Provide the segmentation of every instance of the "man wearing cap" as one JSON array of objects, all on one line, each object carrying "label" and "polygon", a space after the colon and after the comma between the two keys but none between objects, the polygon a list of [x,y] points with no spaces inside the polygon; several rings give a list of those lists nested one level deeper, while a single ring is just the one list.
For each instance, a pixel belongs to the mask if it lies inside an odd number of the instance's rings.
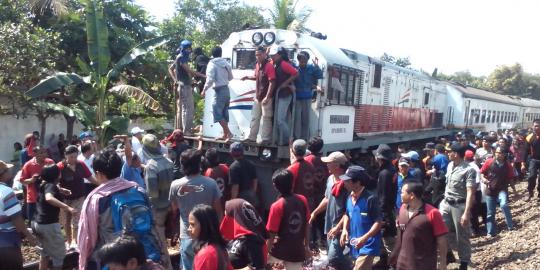
[{"label": "man wearing cap", "polygon": [[131,144],[133,152],[138,153],[141,151],[142,147],[141,141],[145,132],[144,130],[137,126],[131,129],[131,136],[132,134]]},{"label": "man wearing cap", "polygon": [[397,189],[395,195],[396,200],[395,201],[395,209],[398,210],[401,208],[401,195],[400,197],[402,187],[405,183],[414,181],[422,183],[421,182],[418,177],[414,174],[415,170],[410,166],[411,161],[406,157],[402,156],[399,160],[398,165],[398,173],[396,183],[397,181]]},{"label": "man wearing cap", "polygon": [[275,92],[277,96],[275,116],[277,120],[277,145],[289,145],[290,130],[288,118],[288,113],[292,98],[292,94],[295,88],[292,84],[298,76],[298,71],[289,63],[288,52],[283,47],[274,45],[270,49],[269,53],[276,72],[276,88]]},{"label": "man wearing cap", "polygon": [[296,56],[299,64],[298,71],[298,76],[295,80],[296,92],[295,110],[294,131],[294,138],[307,140],[309,137],[310,122],[309,117],[311,110],[311,102],[313,94],[313,89],[317,88],[318,80],[323,78],[322,72],[314,59],[313,64],[307,64],[310,57],[308,51],[302,51]]},{"label": "man wearing cap", "polygon": [[310,207],[310,211],[315,208],[317,202],[313,201],[313,195],[315,171],[314,166],[304,160],[307,148],[307,142],[301,139],[299,139],[294,141],[290,150],[291,161],[292,159],[291,165],[287,168],[293,175],[293,192],[305,196],[308,200],[308,204]]},{"label": "man wearing cap", "polygon": [[30,245],[36,245],[37,242],[35,238],[27,229],[24,222],[21,205],[12,189],[7,184],[12,178],[11,170],[13,165],[0,160],[0,255],[0,268],[5,269],[23,269],[23,261],[21,249],[21,235],[24,235],[26,239],[30,241]]},{"label": "man wearing cap", "polygon": [[255,165],[244,157],[244,148],[243,144],[239,142],[231,143],[230,152],[231,156],[234,160],[229,169],[229,181],[231,185],[231,199],[238,198],[244,199],[252,204],[256,209],[259,205],[259,201],[256,194],[258,183]]},{"label": "man wearing cap", "polygon": [[351,249],[351,256],[355,261],[354,270],[372,269],[374,257],[379,256],[381,247],[381,235],[380,230],[382,226],[382,219],[379,206],[379,202],[376,196],[366,189],[370,179],[363,167],[353,165],[348,168],[344,175],[340,177],[350,194],[346,204],[346,211],[343,217],[343,229],[340,240],[341,246],[349,245]]},{"label": "man wearing cap", "polygon": [[[206,78],[205,74],[192,70],[188,64],[192,50],[192,43],[188,40],[183,40],[180,44],[176,58],[173,64],[169,65],[169,74],[176,86],[178,84],[179,103],[177,104],[176,127],[181,129],[186,135],[190,134],[193,127],[194,107],[192,84],[192,77]],[[181,120],[181,126],[180,123],[180,118]]]},{"label": "man wearing cap", "polygon": [[324,231],[327,236],[328,254],[329,265],[337,269],[350,269],[350,263],[343,253],[343,246],[340,245],[339,238],[342,228],[342,224],[341,220],[346,208],[346,203],[349,193],[342,182],[339,177],[344,174],[346,170],[349,166],[349,162],[346,156],[341,152],[334,152],[327,156],[320,159],[327,164],[330,175],[328,178],[324,198],[313,212],[310,217],[309,223],[312,224],[318,215],[325,212],[325,218]]},{"label": "man wearing cap", "polygon": [[425,156],[422,160],[423,165],[424,167],[424,171],[426,171],[426,172],[431,169],[432,161],[433,158],[435,153],[435,143],[431,142],[427,142],[423,151],[425,155]]},{"label": "man wearing cap", "polygon": [[405,158],[409,161],[410,170],[412,175],[419,181],[424,182],[425,171],[422,163],[421,162],[420,155],[415,151],[410,151],[406,153],[401,156]]},{"label": "man wearing cap", "polygon": [[438,208],[440,202],[444,197],[444,193],[446,182],[446,177],[447,168],[449,161],[446,155],[446,150],[444,144],[436,144],[435,147],[435,155],[432,160],[432,164],[433,168],[427,171],[426,173],[430,178],[430,182],[426,188],[426,192],[431,195],[431,204]]},{"label": "man wearing cap", "polygon": [[447,182],[444,199],[440,204],[439,209],[447,226],[450,231],[455,231],[459,258],[461,261],[459,270],[467,269],[467,265],[471,262],[470,223],[471,212],[474,201],[476,185],[476,172],[464,159],[466,150],[466,146],[460,143],[453,143],[449,154],[450,162],[446,176]]},{"label": "man wearing cap", "polygon": [[155,135],[151,134],[146,134],[142,139],[142,151],[147,158],[147,163],[144,169],[144,181],[146,186],[146,190],[151,204],[155,223],[157,228],[162,245],[161,246],[166,249],[161,251],[164,255],[164,262],[167,269],[172,269],[172,268],[166,247],[165,228],[166,217],[170,205],[169,196],[169,192],[174,178],[173,167],[173,163],[162,155],[159,141]]},{"label": "man wearing cap", "polygon": [[[246,142],[255,142],[259,133],[259,127],[261,126],[260,134],[262,140],[262,144],[268,144],[271,142],[272,130],[273,102],[276,75],[274,67],[268,58],[264,47],[258,47],[255,52],[255,56],[257,60],[254,76],[246,76],[241,79],[244,80],[248,79],[256,81],[254,104],[252,109],[251,116],[250,132],[247,138],[242,141]],[[261,117],[262,119],[262,126],[261,123]]]},{"label": "man wearing cap", "polygon": [[373,154],[379,167],[379,171],[377,179],[377,196],[379,200],[379,208],[381,209],[383,225],[382,226],[382,236],[383,244],[381,250],[381,257],[379,261],[376,265],[382,268],[387,267],[387,259],[393,248],[395,241],[395,237],[397,233],[395,225],[395,203],[397,192],[397,172],[391,161],[393,157],[393,153],[390,147],[385,144],[380,144],[377,149],[373,151]]}]

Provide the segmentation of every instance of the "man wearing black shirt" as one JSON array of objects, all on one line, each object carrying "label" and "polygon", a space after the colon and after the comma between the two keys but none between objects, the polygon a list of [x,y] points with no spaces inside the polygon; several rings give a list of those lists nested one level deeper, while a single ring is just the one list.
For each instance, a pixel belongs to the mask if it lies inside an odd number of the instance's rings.
[{"label": "man wearing black shirt", "polygon": [[[521,169],[522,172],[525,173],[527,168],[526,163],[528,160],[528,191],[529,195],[526,200],[528,201],[532,199],[534,195],[534,190],[537,183],[538,171],[540,168],[540,119],[535,119],[533,122],[533,133],[529,134],[526,138],[525,142],[526,144],[525,149],[526,149],[522,160]],[[538,192],[539,200],[540,202],[540,183],[537,188]]]},{"label": "man wearing black shirt", "polygon": [[256,195],[257,185],[257,178],[255,166],[251,162],[244,158],[243,152],[244,150],[242,143],[236,142],[231,145],[230,151],[231,155],[235,161],[231,165],[229,171],[229,180],[231,184],[231,199],[238,198],[244,199],[250,203],[256,208],[260,205]]},{"label": "man wearing black shirt", "polygon": [[387,259],[393,248],[397,231],[395,225],[395,213],[394,213],[397,188],[397,176],[395,168],[391,163],[393,154],[391,148],[385,144],[381,144],[377,149],[372,152],[379,166],[379,171],[377,181],[377,196],[379,200],[381,212],[382,212],[383,224],[382,232],[383,236],[383,244],[381,250],[381,256],[379,262],[375,266],[380,267],[377,269],[388,268]]}]

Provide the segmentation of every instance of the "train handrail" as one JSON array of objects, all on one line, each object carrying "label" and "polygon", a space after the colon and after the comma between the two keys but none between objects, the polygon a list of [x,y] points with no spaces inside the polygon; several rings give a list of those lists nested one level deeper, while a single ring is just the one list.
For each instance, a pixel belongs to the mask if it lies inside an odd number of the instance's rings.
[{"label": "train handrail", "polygon": [[[278,145],[277,122],[276,111],[277,113],[279,94],[282,89],[278,88],[277,92],[274,95],[273,127],[272,128],[272,143],[276,145]],[[293,138],[294,134],[295,111],[296,101],[296,89],[293,87],[291,92],[292,98],[291,104],[288,106],[292,106],[291,113],[291,120],[289,123],[289,141]]]}]

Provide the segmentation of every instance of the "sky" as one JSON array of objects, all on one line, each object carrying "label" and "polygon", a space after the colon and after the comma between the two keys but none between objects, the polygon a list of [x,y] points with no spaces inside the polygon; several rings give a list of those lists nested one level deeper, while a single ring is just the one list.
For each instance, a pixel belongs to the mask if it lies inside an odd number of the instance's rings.
[{"label": "sky", "polygon": [[[307,24],[308,29],[328,35],[328,42],[341,48],[350,49],[369,56],[380,57],[384,52],[397,57],[409,57],[413,68],[431,72],[435,68],[446,74],[468,70],[475,76],[488,75],[498,66],[520,63],[526,72],[540,75],[540,37],[537,32],[540,27],[540,0],[516,0],[512,1],[498,0],[379,0],[299,0],[298,7],[310,6],[313,12]],[[175,0],[135,0],[159,21],[174,15]],[[268,8],[272,6],[273,0],[245,0],[246,4]]]}]

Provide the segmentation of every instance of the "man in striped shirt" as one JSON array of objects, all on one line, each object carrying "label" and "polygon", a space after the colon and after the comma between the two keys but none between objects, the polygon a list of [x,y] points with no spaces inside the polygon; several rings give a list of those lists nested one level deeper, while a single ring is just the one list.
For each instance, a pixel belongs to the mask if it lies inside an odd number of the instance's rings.
[{"label": "man in striped shirt", "polygon": [[13,269],[15,270],[22,269],[23,262],[21,250],[21,241],[20,234],[22,234],[30,241],[31,245],[36,245],[37,242],[33,235],[29,233],[24,223],[21,206],[16,196],[11,188],[6,184],[11,178],[11,170],[12,164],[8,164],[0,160],[0,255],[0,269]]}]

